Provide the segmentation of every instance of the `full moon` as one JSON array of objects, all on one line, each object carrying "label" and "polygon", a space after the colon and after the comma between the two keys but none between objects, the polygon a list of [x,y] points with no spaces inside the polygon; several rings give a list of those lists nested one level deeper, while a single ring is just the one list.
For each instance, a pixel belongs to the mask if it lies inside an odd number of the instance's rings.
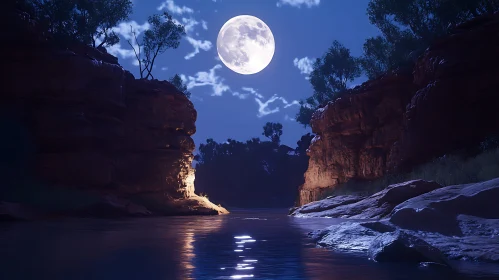
[{"label": "full moon", "polygon": [[248,15],[241,15],[232,18],[223,25],[218,35],[217,42],[217,51],[220,59],[230,69],[237,73],[246,75],[258,73],[268,66],[272,59],[275,49],[275,44],[274,37],[269,27],[263,21],[256,17]]}]

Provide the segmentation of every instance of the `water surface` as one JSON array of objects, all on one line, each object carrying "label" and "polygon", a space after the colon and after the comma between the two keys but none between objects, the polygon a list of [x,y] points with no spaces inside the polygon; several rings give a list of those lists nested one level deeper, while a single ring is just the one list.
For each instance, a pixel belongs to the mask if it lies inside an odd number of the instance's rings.
[{"label": "water surface", "polygon": [[185,279],[268,279],[369,280],[472,279],[465,276],[459,276],[447,270],[422,268],[412,264],[381,264],[368,261],[365,256],[338,252],[316,247],[306,235],[310,230],[323,228],[340,220],[332,219],[304,219],[288,217],[285,211],[267,210],[237,211],[229,215],[219,216],[171,217],[117,220],[79,219],[25,223],[0,224],[0,279],[120,279],[160,279],[164,280]]}]

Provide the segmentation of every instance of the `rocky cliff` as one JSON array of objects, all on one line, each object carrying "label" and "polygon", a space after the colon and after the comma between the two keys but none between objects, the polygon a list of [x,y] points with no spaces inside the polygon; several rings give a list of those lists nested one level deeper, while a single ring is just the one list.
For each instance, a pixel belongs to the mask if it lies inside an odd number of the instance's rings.
[{"label": "rocky cliff", "polygon": [[305,183],[300,187],[298,204],[302,205],[315,200],[326,190],[353,178],[362,179],[375,179],[387,173],[408,169],[436,157],[458,149],[479,143],[492,132],[499,131],[499,116],[495,113],[499,108],[499,71],[496,66],[499,60],[497,49],[499,41],[496,35],[499,30],[499,15],[494,15],[475,19],[454,29],[450,35],[434,43],[417,61],[412,72],[399,71],[365,83],[351,90],[351,94],[328,104],[314,113],[311,122],[311,127],[316,136],[309,149],[310,160],[308,169],[305,175]]},{"label": "rocky cliff", "polygon": [[142,202],[158,214],[222,213],[227,211],[194,194],[194,171],[191,165],[195,146],[191,136],[196,130],[195,123],[197,115],[192,103],[170,83],[153,80],[136,79],[119,65],[116,58],[102,51],[79,45],[72,45],[65,48],[56,47],[40,32],[26,14],[18,12],[13,15],[13,20],[19,28],[7,35],[10,42],[5,50],[4,65],[11,75],[3,84],[3,93],[0,100],[3,120],[24,129],[23,141],[30,144],[16,149],[25,149],[29,146],[34,147],[32,154],[27,157],[23,176],[32,176],[45,185],[60,188],[84,190],[98,195],[119,197]]}]

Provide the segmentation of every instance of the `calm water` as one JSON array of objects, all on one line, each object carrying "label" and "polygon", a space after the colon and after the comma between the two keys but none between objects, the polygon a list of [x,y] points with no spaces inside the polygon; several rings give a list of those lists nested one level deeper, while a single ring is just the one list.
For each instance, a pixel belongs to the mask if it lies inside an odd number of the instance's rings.
[{"label": "calm water", "polygon": [[0,225],[0,279],[120,279],[160,279],[164,280],[185,279],[282,279],[286,280],[303,279],[348,280],[419,279],[470,279],[463,276],[456,276],[445,270],[424,269],[408,264],[382,264],[371,262],[364,257],[316,248],[306,236],[307,232],[338,222],[332,219],[302,219],[287,217],[285,211],[260,211],[234,212],[230,215],[211,217],[171,217],[114,221],[85,219],[51,222],[6,224]]}]

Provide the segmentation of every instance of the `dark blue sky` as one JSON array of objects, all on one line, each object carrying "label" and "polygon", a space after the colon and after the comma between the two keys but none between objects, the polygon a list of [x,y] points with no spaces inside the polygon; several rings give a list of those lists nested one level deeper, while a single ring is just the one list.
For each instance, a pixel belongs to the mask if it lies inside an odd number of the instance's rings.
[{"label": "dark blue sky", "polygon": [[[149,15],[162,12],[157,8],[162,8],[187,26],[187,36],[182,40],[178,49],[170,49],[158,58],[154,72],[155,78],[162,80],[169,78],[177,73],[183,75],[190,83],[191,99],[198,111],[197,132],[193,137],[197,146],[209,137],[221,142],[229,138],[242,141],[261,135],[263,125],[268,121],[280,122],[284,125],[282,143],[294,147],[301,136],[309,131],[293,120],[298,110],[298,106],[285,107],[281,98],[270,99],[274,96],[284,98],[288,103],[308,97],[312,94],[312,89],[304,73],[295,64],[303,66],[307,60],[302,58],[314,59],[321,56],[336,39],[352,50],[353,56],[361,55],[363,42],[368,37],[378,35],[378,30],[369,23],[366,13],[368,0],[179,0],[155,0],[142,1],[134,0],[134,12],[129,21],[116,30],[123,36],[121,44],[109,48],[110,52],[118,56],[122,66],[138,77],[138,67],[133,64],[134,59],[130,48],[125,39],[129,36],[130,23],[140,32]],[[219,30],[226,21],[235,16],[243,14],[252,15],[264,21],[271,29],[275,39],[276,47],[274,56],[268,67],[255,75],[240,75],[230,70],[217,59],[216,41]],[[249,89],[242,88],[251,88],[264,97],[259,99],[261,104],[274,100],[266,105],[259,105],[253,94],[244,99],[233,95],[234,92],[249,93]],[[365,80],[363,76],[352,84],[358,84]],[[199,52],[195,52],[196,46]]]}]

